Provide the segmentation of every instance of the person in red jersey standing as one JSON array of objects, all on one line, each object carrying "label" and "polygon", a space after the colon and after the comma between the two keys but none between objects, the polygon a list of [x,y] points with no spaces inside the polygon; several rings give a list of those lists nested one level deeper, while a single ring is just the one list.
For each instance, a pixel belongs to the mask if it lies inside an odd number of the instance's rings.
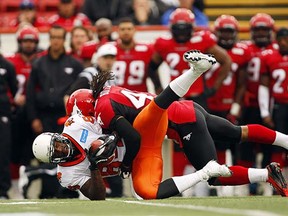
[{"label": "person in red jersey standing", "polygon": [[210,53],[214,55],[217,61],[221,66],[218,78],[212,88],[205,88],[204,77],[202,77],[196,81],[184,97],[187,99],[192,99],[207,109],[206,98],[214,94],[222,84],[222,82],[227,76],[231,66],[231,60],[224,49],[217,45],[216,37],[208,31],[199,31],[195,32],[195,16],[189,9],[177,8],[170,16],[170,30],[171,34],[156,39],[154,46],[155,51],[152,57],[152,61],[150,68],[152,71],[157,69],[160,64],[164,61],[169,65],[171,81],[186,71],[186,63],[183,61],[182,56],[186,50],[197,49],[204,53]]},{"label": "person in red jersey standing", "polygon": [[14,136],[12,138],[12,146],[13,154],[11,154],[11,165],[10,163],[11,170],[12,186],[11,191],[15,198],[22,198],[22,192],[18,190],[19,170],[20,165],[29,165],[32,158],[34,158],[31,149],[31,144],[34,137],[33,133],[31,129],[30,124],[27,117],[26,94],[26,87],[28,79],[29,78],[32,66],[32,62],[37,58],[37,53],[41,51],[38,47],[39,39],[39,34],[37,29],[32,26],[28,25],[19,29],[16,34],[17,36],[18,50],[15,54],[5,57],[13,64],[15,68],[18,82],[18,91],[15,98],[15,107],[12,118],[12,128]]},{"label": "person in red jersey standing", "polygon": [[83,61],[83,63],[84,67],[88,67],[92,66],[91,59],[92,61],[93,54],[98,51],[97,50],[100,46],[108,42],[114,41],[116,39],[113,37],[112,26],[113,28],[111,20],[105,18],[101,18],[95,22],[96,32],[96,40],[90,41],[84,44],[81,49],[80,56]]},{"label": "person in red jersey standing", "polygon": [[[241,119],[240,124],[261,124],[266,126],[270,126],[264,123],[261,117],[258,100],[258,89],[260,80],[260,75],[261,61],[260,56],[263,51],[271,49],[277,49],[278,46],[274,40],[274,31],[275,27],[273,18],[269,15],[264,13],[259,13],[250,18],[250,28],[251,40],[246,42],[251,53],[250,54],[251,57],[247,66],[246,73],[244,78],[240,77],[240,79],[244,79],[245,81],[240,83],[243,85],[239,88],[244,88],[244,98]],[[237,162],[240,166],[241,165],[248,167],[254,165],[256,161],[256,156],[259,152],[263,154],[263,158],[260,166],[263,167],[267,166],[271,160],[271,153],[272,151],[270,146],[260,146],[256,143],[247,143],[244,145],[239,146],[239,158]],[[245,195],[250,194],[247,189]],[[245,191],[242,188],[241,192]],[[271,192],[266,192],[271,194]]]},{"label": "person in red jersey standing", "polygon": [[[228,15],[221,15],[215,20],[214,27],[215,33],[217,40],[218,45],[225,49],[232,60],[232,65],[228,75],[216,93],[207,100],[210,113],[227,119],[236,124],[240,116],[240,107],[242,103],[242,99],[238,92],[239,90],[239,82],[240,84],[239,75],[241,73],[245,73],[246,68],[248,63],[250,59],[250,53],[247,45],[237,41],[239,26],[238,22],[234,16]],[[235,144],[231,143],[222,143],[216,141],[215,144],[217,149],[218,159],[221,163],[225,163],[226,153],[227,148],[233,152],[233,161],[234,157]],[[206,82],[208,87],[213,86],[218,76],[219,71],[221,67],[219,64],[215,64],[205,75]]]},{"label": "person in red jersey standing", "polygon": [[[277,42],[279,46],[279,50],[274,50],[272,49],[263,51],[261,54],[261,73],[259,91],[258,89],[259,95],[258,99],[259,101],[260,111],[263,122],[271,128],[272,128],[286,134],[288,133],[287,128],[287,119],[288,111],[287,113],[288,99],[288,88],[287,90],[288,82],[288,28],[282,28],[277,31],[276,38]],[[273,147],[272,159],[270,160],[276,161],[283,166],[287,166],[287,151],[282,151],[284,150],[277,147]]]},{"label": "person in red jersey standing", "polygon": [[112,70],[115,74],[116,85],[133,90],[140,91],[147,91],[147,86],[146,82],[149,75],[148,72],[148,67],[153,51],[153,46],[150,44],[140,43],[135,41],[134,37],[136,32],[135,26],[131,18],[122,18],[119,23],[118,28],[119,39],[116,42],[117,52],[116,61],[113,66]]}]

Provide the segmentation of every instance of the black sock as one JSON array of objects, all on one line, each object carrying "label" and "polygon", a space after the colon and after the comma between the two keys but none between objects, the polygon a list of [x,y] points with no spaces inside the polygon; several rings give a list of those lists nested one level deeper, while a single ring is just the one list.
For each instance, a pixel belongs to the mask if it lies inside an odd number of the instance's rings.
[{"label": "black sock", "polygon": [[174,182],[172,178],[170,178],[164,181],[160,184],[157,192],[156,199],[162,199],[167,198],[178,195],[180,193]]},{"label": "black sock", "polygon": [[179,96],[169,87],[171,86],[167,86],[155,99],[155,102],[159,107],[163,109],[167,109],[173,102],[178,100],[179,98]]}]

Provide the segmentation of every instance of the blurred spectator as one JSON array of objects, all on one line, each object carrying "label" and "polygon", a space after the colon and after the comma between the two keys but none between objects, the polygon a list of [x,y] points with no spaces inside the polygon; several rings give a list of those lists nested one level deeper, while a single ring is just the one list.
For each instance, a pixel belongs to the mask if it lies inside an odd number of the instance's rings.
[{"label": "blurred spectator", "polygon": [[[198,8],[194,5],[195,0],[179,0],[179,4],[178,8],[185,8],[190,10],[194,13],[195,17],[195,22],[196,26],[208,27],[209,25],[209,21],[207,16]],[[165,12],[161,18],[161,22],[163,25],[167,25],[169,24],[169,20],[170,14],[178,7],[172,7]]]},{"label": "blurred spectator", "polygon": [[[33,130],[35,134],[39,134],[45,131],[61,132],[63,126],[56,123],[58,119],[66,114],[63,98],[70,85],[77,79],[78,75],[83,69],[83,68],[80,62],[70,55],[66,54],[64,46],[66,34],[66,32],[64,28],[60,26],[54,26],[49,30],[50,46],[45,54],[39,58],[33,63],[31,72],[27,86],[27,105],[28,115]],[[49,164],[42,164],[33,172],[43,173],[43,170],[48,170],[55,175],[48,177],[47,176],[42,179],[42,190],[39,198],[68,197],[77,197],[78,194],[67,192],[61,187],[56,177],[56,166]]]},{"label": "blurred spectator", "polygon": [[83,4],[83,13],[87,15],[92,22],[96,22],[98,19],[103,18],[107,18],[111,20],[114,25],[119,23],[119,18],[128,16],[129,12],[129,9],[132,2],[132,0],[127,0],[123,1],[117,0],[96,0],[98,1],[92,0],[85,0]]},{"label": "blurred spectator", "polygon": [[17,17],[9,23],[9,26],[11,26],[15,27],[20,25],[29,23],[38,28],[39,27],[47,26],[48,25],[44,18],[37,15],[36,7],[33,1],[34,0],[22,0],[22,1],[19,6],[19,13]]},{"label": "blurred spectator", "polygon": [[159,25],[160,23],[160,13],[158,7],[154,1],[150,0],[132,0],[132,13],[130,16],[132,19],[135,25]]},{"label": "blurred spectator", "polygon": [[75,0],[59,0],[58,9],[58,13],[51,17],[50,17],[48,21],[51,26],[54,25],[59,25],[63,27],[83,26],[91,26],[91,23],[88,17],[84,14],[77,11],[77,6],[76,8]]},{"label": "blurred spectator", "polygon": [[19,170],[20,165],[29,165],[32,158],[34,158],[32,151],[33,133],[31,129],[30,124],[27,117],[26,96],[26,85],[31,71],[32,63],[36,58],[37,53],[42,50],[38,49],[39,35],[38,30],[32,26],[27,26],[20,28],[16,34],[17,36],[18,49],[16,53],[6,58],[15,66],[18,83],[18,91],[15,97],[15,106],[13,111],[12,122],[13,137],[12,138],[12,150],[13,154],[11,154],[11,173],[12,181],[11,196],[14,195],[14,198],[23,198],[21,193],[18,188]]},{"label": "blurred spectator", "polygon": [[89,30],[82,26],[75,26],[71,31],[71,38],[70,47],[71,49],[70,54],[74,57],[80,60],[81,60],[80,56],[82,47],[84,43],[92,39]]},{"label": "blurred spectator", "polygon": [[0,129],[0,140],[1,138],[0,150],[0,199],[8,199],[8,195],[7,193],[11,185],[11,178],[9,168],[12,137],[11,128],[11,103],[10,98],[15,97],[17,90],[17,83],[15,70],[12,64],[5,59],[1,54],[0,57]]},{"label": "blurred spectator", "polygon": [[110,41],[114,41],[112,29],[112,21],[106,18],[101,18],[95,23],[96,31],[96,40],[85,43],[82,48],[80,56],[82,58],[84,67],[87,67],[92,65],[91,62],[92,57],[95,52],[97,51],[98,47],[105,43]]}]

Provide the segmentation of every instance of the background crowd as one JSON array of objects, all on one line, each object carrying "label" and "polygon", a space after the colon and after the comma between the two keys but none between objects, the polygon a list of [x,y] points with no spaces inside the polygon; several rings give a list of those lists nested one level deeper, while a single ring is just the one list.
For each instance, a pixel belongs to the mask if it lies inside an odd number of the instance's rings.
[{"label": "background crowd", "polygon": [[[214,22],[213,29],[209,29],[209,21],[204,12],[205,6],[202,0],[96,0],[55,0],[51,1],[37,0],[19,0],[12,15],[0,18],[0,27],[17,28],[16,41],[18,48],[13,54],[2,53],[0,60],[0,140],[0,198],[27,198],[27,190],[33,180],[41,178],[42,184],[39,198],[48,198],[59,197],[64,198],[79,197],[78,193],[66,190],[59,185],[56,176],[56,167],[50,164],[34,163],[31,148],[33,139],[39,134],[46,131],[61,132],[63,127],[61,123],[61,117],[65,116],[65,100],[77,88],[79,81],[89,83],[93,74],[103,70],[112,70],[115,74],[115,84],[136,91],[148,91],[147,79],[152,80],[155,94],[161,92],[164,86],[159,77],[160,65],[166,63],[171,73],[161,74],[169,79],[174,79],[186,70],[188,64],[181,59],[186,50],[195,49],[214,55],[218,63],[194,84],[184,98],[193,100],[201,105],[210,113],[226,118],[235,124],[261,124],[287,134],[288,130],[287,120],[288,112],[288,29],[275,27],[275,22],[270,15],[261,13],[253,15],[249,20],[250,41],[242,41],[238,40],[239,24],[235,17],[228,15],[219,16]],[[280,163],[283,168],[288,167],[285,150],[269,146],[262,146],[255,143],[231,143],[215,142],[220,163],[237,164],[247,167],[266,167],[272,160]],[[267,184],[253,185],[221,188],[214,192],[206,185],[200,185],[200,189],[184,192],[182,196],[206,196],[214,194],[230,196],[256,194],[273,195],[273,189]],[[170,36],[161,35],[151,44],[136,41],[135,37],[137,25],[165,25]],[[175,143],[173,147],[173,176],[195,171],[184,155],[179,145]],[[119,177],[107,178],[107,193],[114,198],[123,196],[122,179]],[[48,49],[43,50],[39,45],[41,28],[47,29],[49,37]],[[68,37],[69,33],[69,48],[65,47]],[[4,0],[0,6],[5,7]]]}]

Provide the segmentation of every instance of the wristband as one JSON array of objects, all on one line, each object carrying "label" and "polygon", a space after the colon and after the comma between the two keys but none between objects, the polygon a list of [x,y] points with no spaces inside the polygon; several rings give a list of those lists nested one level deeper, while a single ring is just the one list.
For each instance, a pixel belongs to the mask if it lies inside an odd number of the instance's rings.
[{"label": "wristband", "polygon": [[238,116],[241,108],[240,104],[239,104],[235,102],[234,103],[233,102],[231,106],[230,113],[231,115]]}]

